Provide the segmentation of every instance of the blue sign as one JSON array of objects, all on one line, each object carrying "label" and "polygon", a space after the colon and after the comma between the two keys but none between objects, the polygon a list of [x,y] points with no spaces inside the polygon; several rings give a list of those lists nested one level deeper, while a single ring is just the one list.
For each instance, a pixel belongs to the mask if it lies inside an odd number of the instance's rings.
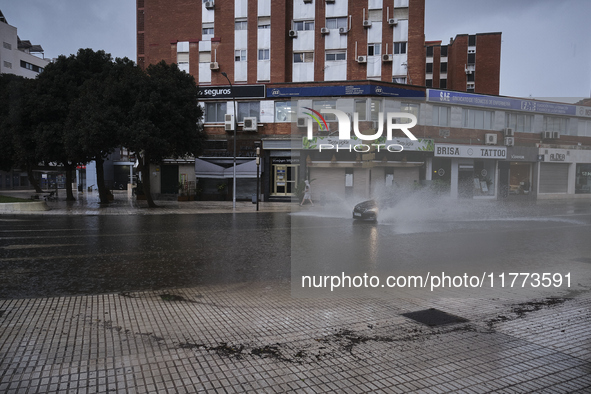
[{"label": "blue sign", "polygon": [[388,86],[376,85],[350,85],[328,86],[300,87],[285,87],[267,88],[267,98],[282,98],[305,97],[320,97],[343,96],[353,96],[372,95],[390,97],[417,98],[425,98],[425,93],[421,90],[413,90]]},{"label": "blue sign", "polygon": [[560,115],[576,115],[576,106],[572,105],[513,98],[490,96],[459,92],[432,89],[428,89],[427,96],[427,101],[432,102],[439,102],[443,104],[453,104],[474,106],[499,109],[522,111],[540,113]]}]

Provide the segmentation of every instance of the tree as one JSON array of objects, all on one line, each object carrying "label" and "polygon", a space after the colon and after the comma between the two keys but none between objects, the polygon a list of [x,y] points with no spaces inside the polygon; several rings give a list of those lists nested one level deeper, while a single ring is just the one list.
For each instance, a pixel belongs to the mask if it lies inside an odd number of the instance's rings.
[{"label": "tree", "polygon": [[[55,61],[47,66],[38,78],[37,95],[37,117],[38,123],[36,136],[44,161],[61,163],[66,171],[66,186],[67,200],[75,200],[72,191],[72,174],[77,165],[86,163],[94,159],[97,155],[89,151],[88,146],[80,142],[81,133],[86,131],[80,129],[80,122],[74,121],[81,118],[76,112],[82,107],[88,108],[89,104],[82,105],[79,101],[90,98],[89,90],[98,86],[106,81],[110,73],[113,63],[111,56],[103,51],[94,51],[90,49],[80,49],[77,54],[67,57],[61,56]],[[101,203],[107,202],[106,193],[101,194]],[[104,133],[108,130],[100,125],[94,125],[95,129],[100,128]],[[112,140],[111,149],[117,146],[117,141]],[[94,122],[96,118],[91,118],[86,124]],[[108,150],[104,146],[101,150]],[[100,186],[101,182],[97,180]]]},{"label": "tree", "polygon": [[129,114],[129,128],[122,144],[135,153],[139,159],[139,168],[143,175],[143,189],[147,199],[149,207],[156,207],[150,192],[150,164],[160,164],[164,158],[174,158],[196,156],[202,151],[206,136],[201,125],[202,110],[198,105],[198,90],[193,77],[179,69],[176,64],[168,65],[163,61],[155,65],[148,66],[143,78],[134,81],[138,86],[139,94]]},{"label": "tree", "polygon": [[35,103],[34,88],[37,81],[9,74],[1,74],[0,79],[0,137],[4,144],[0,166],[3,170],[9,170],[15,167],[24,169],[27,173],[30,184],[35,188],[36,192],[42,192],[33,172],[41,160],[37,148],[37,144],[34,133],[35,125],[31,114],[35,109]]}]

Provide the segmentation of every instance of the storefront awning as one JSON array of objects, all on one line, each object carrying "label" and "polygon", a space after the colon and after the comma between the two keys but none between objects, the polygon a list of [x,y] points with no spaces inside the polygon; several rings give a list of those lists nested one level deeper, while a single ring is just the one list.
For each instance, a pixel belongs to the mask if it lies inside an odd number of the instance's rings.
[{"label": "storefront awning", "polygon": [[[220,165],[212,163],[206,160],[200,159],[195,159],[195,168],[196,178],[233,178],[234,171],[232,165],[226,168]],[[236,178],[256,178],[256,161],[253,159],[243,163],[236,165]]]}]

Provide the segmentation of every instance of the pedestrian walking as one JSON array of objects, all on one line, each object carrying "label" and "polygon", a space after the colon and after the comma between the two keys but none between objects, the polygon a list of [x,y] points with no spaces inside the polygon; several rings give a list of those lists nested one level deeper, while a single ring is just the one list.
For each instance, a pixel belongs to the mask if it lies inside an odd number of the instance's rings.
[{"label": "pedestrian walking", "polygon": [[312,206],[314,206],[313,202],[311,198],[311,189],[310,184],[308,180],[305,180],[305,183],[304,196],[300,205],[300,206],[304,206],[303,205],[306,200],[308,200]]}]

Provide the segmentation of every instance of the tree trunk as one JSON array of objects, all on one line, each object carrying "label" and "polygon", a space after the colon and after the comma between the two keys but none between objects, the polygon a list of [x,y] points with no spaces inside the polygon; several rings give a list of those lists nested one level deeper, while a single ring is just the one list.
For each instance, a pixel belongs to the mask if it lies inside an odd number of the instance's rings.
[{"label": "tree trunk", "polygon": [[95,158],[96,165],[97,185],[98,190],[99,194],[100,204],[106,204],[110,203],[108,195],[109,194],[104,182],[104,175],[103,158],[99,156],[99,157]]},{"label": "tree trunk", "polygon": [[34,176],[33,169],[32,171],[32,166],[28,165],[26,167],[29,182],[34,188],[37,194],[38,193],[43,193],[43,191]]},{"label": "tree trunk", "polygon": [[63,167],[65,167],[66,175],[66,201],[76,201],[76,199],[73,194],[72,187],[72,182],[73,178],[72,173],[74,166],[71,164],[67,164]]},{"label": "tree trunk", "polygon": [[144,155],[141,159],[141,168],[143,176],[142,183],[145,196],[148,203],[148,208],[155,208],[159,207],[154,203],[151,193],[150,170],[150,163],[148,155]]}]

